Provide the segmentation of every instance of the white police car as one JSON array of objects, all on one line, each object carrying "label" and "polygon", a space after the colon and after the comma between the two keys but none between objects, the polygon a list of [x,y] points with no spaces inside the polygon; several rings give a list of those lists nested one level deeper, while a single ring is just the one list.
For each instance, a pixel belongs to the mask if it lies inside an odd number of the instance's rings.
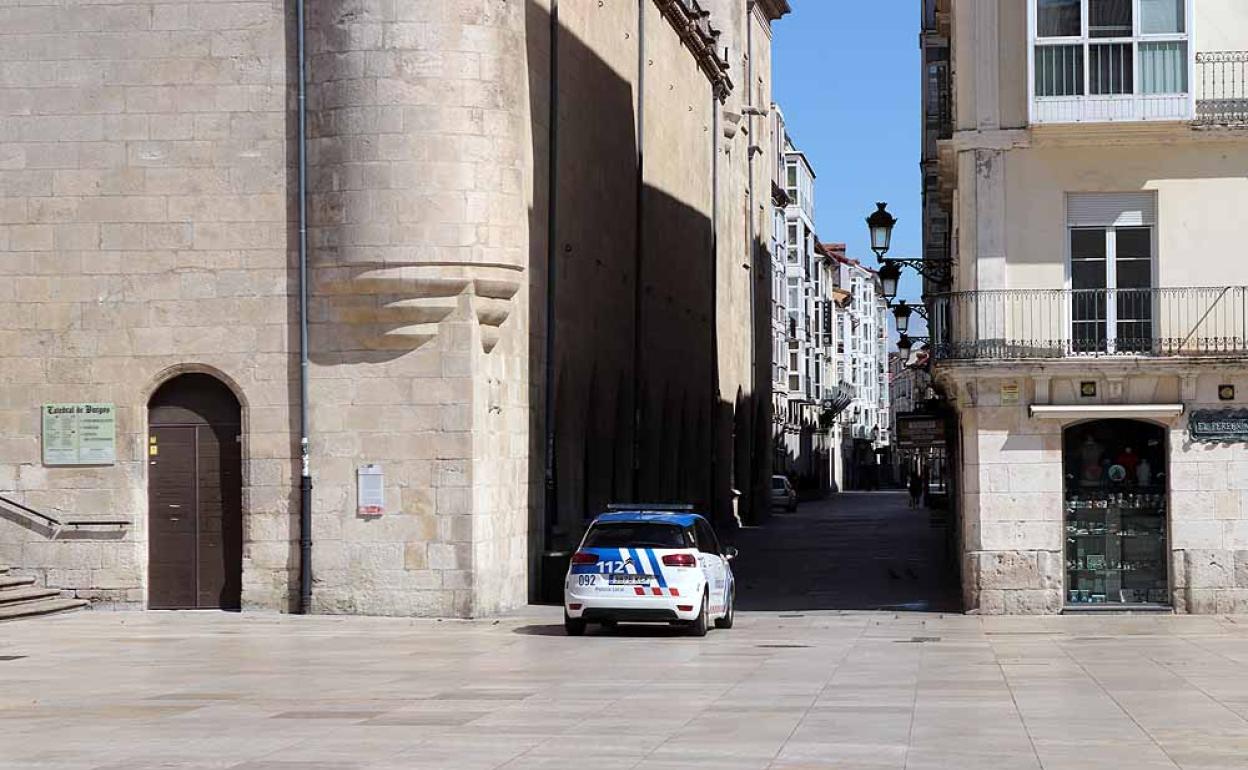
[{"label": "white police car", "polygon": [[565,629],[570,636],[582,635],[590,622],[611,626],[618,622],[668,623],[687,626],[694,636],[704,636],[712,622],[718,628],[731,628],[734,621],[735,580],[729,563],[736,555],[736,549],[722,547],[708,521],[687,506],[615,505],[592,522],[571,561],[565,584]]}]

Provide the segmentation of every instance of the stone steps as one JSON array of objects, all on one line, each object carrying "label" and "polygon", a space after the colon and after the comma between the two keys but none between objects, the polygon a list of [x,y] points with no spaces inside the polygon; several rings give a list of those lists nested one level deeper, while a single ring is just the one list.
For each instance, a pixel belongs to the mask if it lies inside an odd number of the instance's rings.
[{"label": "stone steps", "polygon": [[33,578],[22,578],[8,575],[9,568],[0,566],[0,621],[53,614],[72,610],[86,606],[90,603],[80,599],[64,598],[58,589],[36,587]]}]

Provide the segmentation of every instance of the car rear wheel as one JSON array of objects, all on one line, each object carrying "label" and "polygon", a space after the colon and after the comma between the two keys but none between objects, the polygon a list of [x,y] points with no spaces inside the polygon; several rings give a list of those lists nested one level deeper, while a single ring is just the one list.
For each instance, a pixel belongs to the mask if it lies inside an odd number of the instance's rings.
[{"label": "car rear wheel", "polygon": [[735,587],[729,592],[726,611],[724,616],[715,620],[715,627],[718,629],[731,629],[735,621]]},{"label": "car rear wheel", "polygon": [[564,623],[565,627],[565,631],[568,636],[581,636],[585,633],[587,624],[585,620],[572,618],[568,616],[565,611],[565,618]]},{"label": "car rear wheel", "polygon": [[689,635],[696,637],[702,637],[706,636],[709,626],[709,603],[707,594],[704,592],[699,614],[689,627]]}]

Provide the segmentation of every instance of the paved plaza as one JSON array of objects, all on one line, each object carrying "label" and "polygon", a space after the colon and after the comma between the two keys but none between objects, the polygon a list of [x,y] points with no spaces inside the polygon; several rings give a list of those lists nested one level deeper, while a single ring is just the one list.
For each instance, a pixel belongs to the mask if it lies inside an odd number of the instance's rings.
[{"label": "paved plaza", "polygon": [[[925,512],[908,512],[888,496],[845,496],[740,535],[742,584],[756,607],[773,591],[779,609],[742,611],[735,628],[695,639],[661,628],[635,627],[573,639],[563,635],[559,608],[532,608],[501,620],[455,621],[212,613],[88,612],[0,625],[0,769],[46,770],[178,768],[252,770],[396,770],[402,768],[843,768],[1117,770],[1248,768],[1248,616],[979,617],[936,613],[818,608],[847,601],[851,594],[810,592],[809,607],[794,607],[802,591],[784,585],[834,579],[814,565],[839,558],[832,542],[822,562],[804,551],[802,532],[836,533],[841,526],[922,536]],[[855,547],[862,560],[853,570],[866,595],[910,605],[931,602],[932,565],[909,555],[914,543],[898,542],[899,563],[860,536]],[[864,523],[865,510],[893,512],[896,527]],[[748,563],[765,557],[776,563],[771,571]]]}]

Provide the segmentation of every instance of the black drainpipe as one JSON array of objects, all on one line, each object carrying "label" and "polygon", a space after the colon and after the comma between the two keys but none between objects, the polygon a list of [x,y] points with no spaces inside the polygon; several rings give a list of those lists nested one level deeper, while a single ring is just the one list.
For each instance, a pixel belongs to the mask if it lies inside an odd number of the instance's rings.
[{"label": "black drainpipe", "polygon": [[711,380],[711,393],[709,429],[710,433],[710,464],[708,506],[713,520],[717,520],[719,515],[717,495],[718,450],[719,446],[718,415],[721,393],[718,367],[719,355],[717,328],[718,314],[717,296],[719,203],[718,196],[719,172],[719,154],[721,123],[720,106],[721,85],[712,82],[711,91],[712,131],[711,141],[712,163],[711,228],[710,249],[710,312],[709,337],[711,356],[710,374]]},{"label": "black drainpipe", "polygon": [[554,548],[554,534],[558,524],[556,450],[556,346],[557,235],[559,102],[558,77],[559,0],[552,0],[550,15],[550,49],[547,204],[548,208],[548,238],[546,302],[545,381],[545,532],[544,545],[546,552]]},{"label": "black drainpipe", "polygon": [[640,486],[643,414],[642,404],[644,383],[642,364],[642,329],[644,290],[643,273],[644,238],[644,193],[645,101],[646,37],[645,12],[647,0],[638,0],[637,121],[637,148],[634,276],[635,283],[634,312],[633,391],[634,418],[632,492],[632,500],[642,502],[642,495]]},{"label": "black drainpipe", "polygon": [[311,519],[312,485],[309,452],[308,389],[309,371],[308,312],[307,185],[307,111],[306,107],[307,93],[305,31],[305,0],[296,0],[298,76],[297,95],[298,119],[298,228],[300,362],[299,378],[300,390],[299,418],[300,422],[300,455],[301,461],[299,534],[300,544],[300,558],[299,567],[300,587],[299,612],[306,615],[311,611],[312,597],[312,523]]},{"label": "black drainpipe", "polygon": [[[756,142],[754,115],[752,110],[748,116],[747,162],[748,184],[748,244],[749,317],[747,325],[749,337],[750,365],[748,379],[750,397],[748,401],[750,431],[749,435],[750,445],[748,450],[752,456],[757,445],[755,432],[759,429],[757,417],[759,407],[757,345],[756,325],[757,321],[757,301],[758,251],[756,243],[754,153],[752,149]],[[752,27],[755,0],[748,0],[746,21],[747,71],[743,103],[748,107],[763,108],[755,104]],[[749,464],[749,477],[737,480],[741,485],[738,516],[744,519],[747,511],[753,516],[754,493],[756,472],[755,465],[760,459],[754,457]]]}]

